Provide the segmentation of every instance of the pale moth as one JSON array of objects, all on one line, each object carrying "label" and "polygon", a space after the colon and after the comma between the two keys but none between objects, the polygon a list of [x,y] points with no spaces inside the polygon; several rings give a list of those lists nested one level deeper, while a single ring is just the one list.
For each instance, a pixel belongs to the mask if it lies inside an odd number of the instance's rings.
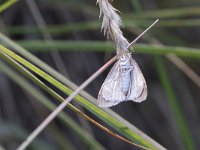
[{"label": "pale moth", "polygon": [[[110,107],[119,104],[120,102],[127,101],[141,102],[147,99],[147,87],[146,82],[142,73],[139,67],[136,62],[132,57],[130,53],[126,50],[127,52],[119,58],[110,71],[105,80],[99,92],[97,102],[99,107]],[[157,19],[154,23],[135,39],[133,43],[134,43],[148,30],[158,21]]]}]

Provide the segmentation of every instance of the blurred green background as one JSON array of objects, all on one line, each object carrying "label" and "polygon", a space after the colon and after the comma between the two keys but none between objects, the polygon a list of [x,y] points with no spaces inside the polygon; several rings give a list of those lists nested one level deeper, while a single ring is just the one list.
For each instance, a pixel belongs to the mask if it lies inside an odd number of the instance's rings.
[{"label": "blurred green background", "polygon": [[[199,116],[200,110],[200,71],[199,67],[200,63],[200,0],[129,0],[125,1],[119,0],[112,1],[114,7],[118,9],[123,22],[123,32],[125,37],[130,41],[137,37],[141,32],[158,18],[160,19],[159,23],[154,27],[144,36],[138,42],[135,46],[135,51],[132,55],[138,63],[143,73],[147,83],[148,89],[148,97],[146,101],[139,104],[132,102],[125,102],[111,108],[115,112],[148,135],[167,149],[180,150],[187,149],[189,150],[200,149],[200,120]],[[72,82],[79,85],[107,61],[115,55],[114,45],[106,39],[101,31],[101,18],[99,21],[99,8],[95,0],[20,0],[16,2],[14,0],[6,1],[0,0],[0,32],[12,39],[12,41],[17,43],[59,72]],[[50,112],[45,106],[40,103],[40,100],[50,101],[56,105],[60,104],[55,99],[27,78],[24,74],[19,72],[4,59],[0,59],[0,149],[15,149],[39,124]],[[85,150],[90,149],[138,149],[109,135],[66,107],[65,112],[68,115],[64,117],[67,123],[56,118],[48,127],[28,148],[32,150],[77,149]],[[88,86],[85,90],[96,98],[99,90],[110,68],[109,68]],[[74,101],[72,103],[81,110],[100,123],[117,133],[114,129],[110,128],[109,124],[102,121],[79,104]],[[64,98],[68,96],[34,73],[33,74],[38,78]],[[4,36],[0,35],[0,40],[1,44],[12,49],[12,45],[7,42]],[[27,56],[26,59],[31,62],[33,58]]]}]

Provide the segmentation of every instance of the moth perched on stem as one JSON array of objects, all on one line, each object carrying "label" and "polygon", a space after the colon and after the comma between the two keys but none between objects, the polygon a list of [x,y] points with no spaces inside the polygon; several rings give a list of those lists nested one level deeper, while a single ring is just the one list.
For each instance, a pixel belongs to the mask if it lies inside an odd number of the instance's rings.
[{"label": "moth perched on stem", "polygon": [[[99,92],[97,102],[99,107],[110,107],[118,104],[121,102],[131,100],[137,102],[141,102],[147,99],[147,87],[146,82],[140,69],[136,62],[131,56],[130,52],[125,48],[130,44],[127,40],[123,35],[122,31],[120,29],[122,22],[119,16],[116,12],[117,10],[110,4],[108,0],[97,0],[98,5],[99,3],[100,11],[100,16],[103,16],[102,28],[107,37],[112,39],[115,42],[117,55],[118,54],[123,50],[127,51],[124,55],[120,57],[113,67],[109,73],[102,86]],[[149,29],[159,20],[157,20],[140,35],[133,41],[136,41]]]},{"label": "moth perched on stem", "polygon": [[141,102],[145,100],[147,96],[147,87],[146,82],[140,69],[135,61],[131,56],[130,53],[126,53],[126,55],[123,55],[114,65],[104,82],[99,92],[97,102],[100,107],[110,107],[116,105],[121,102],[131,100],[137,102]]}]

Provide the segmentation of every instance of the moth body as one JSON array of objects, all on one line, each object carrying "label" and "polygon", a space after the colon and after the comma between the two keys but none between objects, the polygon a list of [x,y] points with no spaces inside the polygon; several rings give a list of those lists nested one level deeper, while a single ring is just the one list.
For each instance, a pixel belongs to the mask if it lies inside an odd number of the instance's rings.
[{"label": "moth body", "polygon": [[129,58],[131,57],[125,57],[119,60],[120,70],[120,74],[119,72],[120,77],[119,77],[122,83],[122,87],[121,88],[123,89],[121,89],[125,96],[127,96],[131,85],[131,71],[133,68],[133,67],[130,63],[130,62]]}]

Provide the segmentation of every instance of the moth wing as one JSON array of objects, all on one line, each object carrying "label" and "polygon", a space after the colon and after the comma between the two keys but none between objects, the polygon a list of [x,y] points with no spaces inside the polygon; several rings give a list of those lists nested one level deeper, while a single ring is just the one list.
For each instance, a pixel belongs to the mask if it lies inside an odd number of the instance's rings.
[{"label": "moth wing", "polygon": [[99,92],[98,96],[97,103],[99,107],[110,107],[116,105],[121,102],[125,100],[126,98],[125,94],[123,93],[121,89],[122,86],[119,69],[119,61],[117,61],[114,65],[109,73],[106,78]]},{"label": "moth wing", "polygon": [[129,94],[127,99],[130,100],[137,102],[141,102],[145,100],[146,100],[147,96],[147,87],[145,79],[138,65],[134,59],[132,58],[130,58],[131,66],[132,64],[133,68],[131,71],[131,85],[129,90]]}]

